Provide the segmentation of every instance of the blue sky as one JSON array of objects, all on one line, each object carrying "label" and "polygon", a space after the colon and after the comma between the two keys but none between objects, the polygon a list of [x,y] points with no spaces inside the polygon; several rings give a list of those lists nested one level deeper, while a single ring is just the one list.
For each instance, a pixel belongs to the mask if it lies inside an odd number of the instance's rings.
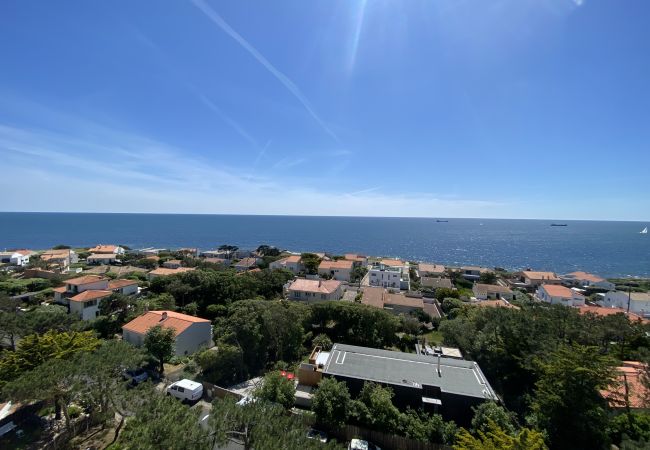
[{"label": "blue sky", "polygon": [[0,3],[0,176],[0,211],[164,212],[392,216],[541,218],[642,220],[650,218],[650,32],[647,26],[650,4],[647,0],[333,0],[249,1],[195,0],[90,2],[6,0]]}]

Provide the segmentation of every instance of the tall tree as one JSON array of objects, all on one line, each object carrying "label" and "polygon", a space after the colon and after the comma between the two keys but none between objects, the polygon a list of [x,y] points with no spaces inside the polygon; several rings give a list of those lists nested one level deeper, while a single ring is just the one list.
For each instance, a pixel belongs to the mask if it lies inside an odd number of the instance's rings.
[{"label": "tall tree", "polygon": [[156,325],[148,330],[145,336],[144,345],[148,352],[158,360],[160,374],[164,373],[164,363],[170,360],[174,356],[175,336],[175,331],[171,328],[164,328],[160,325]]},{"label": "tall tree", "polygon": [[295,388],[294,383],[285,377],[278,371],[273,371],[264,376],[261,386],[256,390],[254,394],[257,398],[283,406],[286,409],[293,407],[295,399]]},{"label": "tall tree", "polygon": [[214,400],[209,422],[209,426],[215,443],[222,447],[228,443],[234,443],[240,445],[246,450],[273,450],[282,448],[291,449],[332,449],[337,448],[335,443],[324,444],[307,438],[307,428],[300,420],[291,415],[287,415],[281,407],[261,401],[249,403],[243,406],[236,405],[233,399],[227,398],[223,400]]},{"label": "tall tree", "polygon": [[188,408],[173,398],[163,396],[156,392],[146,391],[141,391],[137,393],[142,399],[139,405],[134,406],[134,413],[127,421],[117,440],[118,448],[150,450],[166,449],[175,450],[207,450],[213,447],[207,431],[200,424],[200,410]]},{"label": "tall tree", "polygon": [[76,353],[93,350],[100,345],[100,341],[90,332],[63,332],[49,331],[42,335],[32,335],[26,336],[20,341],[15,352],[4,352],[0,358],[0,386],[4,383],[14,379],[26,372],[35,368],[48,360],[55,359],[69,359]]},{"label": "tall tree", "polygon": [[547,450],[543,435],[537,431],[525,428],[516,434],[509,434],[493,422],[489,420],[486,432],[480,431],[476,437],[471,434],[465,429],[461,429],[457,436],[456,443],[453,447],[456,450]]},{"label": "tall tree", "polygon": [[312,401],[312,410],[316,415],[318,421],[326,426],[334,429],[339,427],[346,423],[350,415],[351,403],[351,397],[345,382],[340,382],[333,378],[323,378],[320,383],[314,394]]},{"label": "tall tree", "polygon": [[535,426],[546,431],[552,447],[559,449],[592,449],[601,448],[608,439],[605,432],[608,418],[605,401],[599,391],[606,388],[612,381],[614,374],[611,359],[602,355],[598,348],[574,344],[561,346],[555,351],[535,359],[535,364],[541,376],[536,383],[531,410],[530,422]]}]

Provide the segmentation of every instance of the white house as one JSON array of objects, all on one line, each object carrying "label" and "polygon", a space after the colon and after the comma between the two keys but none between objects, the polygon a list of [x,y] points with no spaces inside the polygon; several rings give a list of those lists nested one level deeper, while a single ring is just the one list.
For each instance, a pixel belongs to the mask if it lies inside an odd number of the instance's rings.
[{"label": "white house", "polygon": [[70,297],[88,290],[108,290],[108,284],[109,280],[100,276],[94,275],[86,275],[79,277],[66,280],[65,289],[61,288],[55,289],[55,301],[65,301],[66,297]]},{"label": "white house", "polygon": [[125,295],[134,295],[138,293],[139,289],[137,281],[124,279],[116,279],[108,282],[108,290]]},{"label": "white house", "polygon": [[288,298],[294,300],[301,300],[311,302],[330,300],[340,300],[343,294],[341,282],[336,280],[304,279],[296,279],[287,287]]},{"label": "white house", "polygon": [[504,299],[509,301],[513,299],[513,292],[508,288],[504,286],[476,283],[474,283],[473,288],[473,292],[476,299],[481,300],[491,300]]},{"label": "white house", "polygon": [[563,283],[570,286],[574,286],[584,288],[590,287],[611,290],[615,290],[615,284],[599,276],[584,272],[579,271],[567,274],[561,277]]},{"label": "white house", "polygon": [[537,288],[543,284],[548,285],[557,285],[561,284],[561,280],[556,274],[552,272],[536,271],[522,271],[521,274],[521,278],[524,284],[528,287],[533,288]]},{"label": "white house", "polygon": [[402,277],[402,267],[389,266],[382,264],[374,264],[369,266],[368,275],[368,282],[370,286],[378,286],[386,288],[400,289]]},{"label": "white house", "polygon": [[620,308],[627,311],[628,301],[630,305],[630,311],[643,317],[650,317],[650,293],[646,292],[630,292],[630,293],[623,291],[610,291],[605,294],[603,300],[598,302],[602,306],[610,308]]},{"label": "white house", "polygon": [[108,297],[113,294],[113,291],[107,290],[86,290],[69,298],[70,313],[78,315],[84,321],[92,320],[99,316],[99,304],[102,299]]},{"label": "white house", "polygon": [[336,280],[349,282],[351,280],[354,263],[353,261],[345,260],[323,260],[318,267],[318,274],[323,277],[329,276]]},{"label": "white house", "polygon": [[50,249],[52,250],[47,250],[40,254],[40,259],[44,261],[53,266],[57,266],[61,272],[66,272],[71,264],[75,264],[79,262],[79,258],[77,253],[71,249]]},{"label": "white house", "polygon": [[99,254],[92,254],[87,257],[86,260],[88,264],[93,264],[106,265],[113,264],[119,261],[119,255],[112,253],[101,253]]},{"label": "white house", "polygon": [[32,252],[28,250],[16,250],[14,251],[4,252],[0,253],[0,263],[7,263],[18,266],[25,266],[29,264],[30,256]]},{"label": "white house", "polygon": [[290,271],[295,274],[297,274],[303,270],[304,268],[301,262],[301,255],[292,255],[273,262],[268,265],[271,270],[281,269],[285,269]]},{"label": "white house", "polygon": [[542,284],[538,289],[535,296],[541,301],[553,304],[561,304],[565,306],[584,306],[585,302],[585,297],[581,294],[573,289],[570,289],[564,286],[560,285]]},{"label": "white house", "polygon": [[167,329],[173,329],[175,333],[175,346],[174,351],[177,356],[187,355],[195,352],[203,347],[209,347],[212,342],[212,326],[209,320],[204,319],[171,311],[149,311],[129,322],[122,327],[124,340],[138,347],[143,345],[146,333],[153,327],[158,325]]},{"label": "white house", "polygon": [[112,253],[118,255],[125,255],[125,249],[119,246],[113,245],[105,245],[101,244],[87,250],[92,254]]}]

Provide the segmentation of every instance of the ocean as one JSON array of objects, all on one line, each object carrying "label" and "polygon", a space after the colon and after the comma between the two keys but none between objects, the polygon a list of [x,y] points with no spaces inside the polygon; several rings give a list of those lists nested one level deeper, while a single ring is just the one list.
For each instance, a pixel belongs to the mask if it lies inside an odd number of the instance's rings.
[{"label": "ocean", "polygon": [[647,224],[638,222],[584,221],[566,221],[567,227],[552,227],[550,220],[472,219],[447,219],[447,223],[425,218],[381,218],[282,216],[65,213],[0,213],[0,249],[11,248],[43,249],[59,244],[83,247],[104,243],[127,245],[132,248],[151,247],[163,248],[194,247],[211,250],[222,244],[230,244],[251,250],[263,243],[294,251],[323,251],[335,254],[350,253],[397,257],[409,260],[434,262],[449,265],[478,265],[516,270],[526,268],[554,271],[560,273],[582,270],[606,276],[637,276],[650,277],[650,234],[638,234]]}]

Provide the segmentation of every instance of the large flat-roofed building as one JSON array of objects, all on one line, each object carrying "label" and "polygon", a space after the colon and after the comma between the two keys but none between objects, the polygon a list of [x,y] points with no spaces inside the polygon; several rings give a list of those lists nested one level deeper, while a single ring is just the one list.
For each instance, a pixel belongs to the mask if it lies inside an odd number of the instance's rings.
[{"label": "large flat-roofed building", "polygon": [[[460,359],[444,358],[341,344],[335,344],[329,352],[320,351],[310,357],[310,364],[302,364],[299,375],[313,382],[314,378],[333,377],[341,381],[345,381],[352,395],[356,397],[365,382],[375,382],[391,388],[394,393],[394,403],[401,408],[423,408],[428,411],[440,413],[447,420],[454,420],[460,424],[468,424],[473,414],[470,408],[488,400],[498,400],[496,395],[477,363]],[[315,376],[309,371],[319,373],[321,377]]]}]

